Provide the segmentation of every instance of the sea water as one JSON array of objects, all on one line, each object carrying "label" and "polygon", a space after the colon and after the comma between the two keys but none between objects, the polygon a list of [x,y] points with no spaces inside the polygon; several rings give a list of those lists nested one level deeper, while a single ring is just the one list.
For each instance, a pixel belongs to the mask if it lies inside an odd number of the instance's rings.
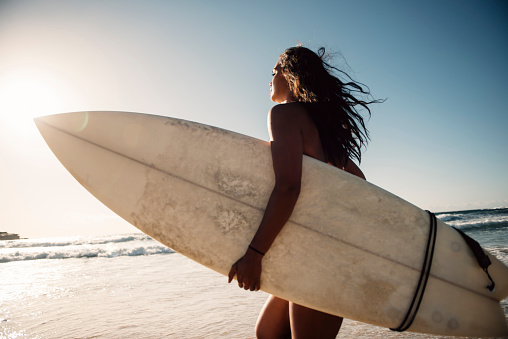
[{"label": "sea water", "polygon": [[[126,235],[13,240],[0,242],[0,338],[253,338],[256,318],[267,297],[267,293],[243,291],[234,284],[227,285],[227,278],[184,257],[141,233]],[[478,241],[486,249],[508,264],[508,208],[440,213],[436,216],[448,224],[459,228]],[[437,336],[409,333],[400,334],[386,329],[346,319],[337,338],[439,338]],[[503,300],[502,304],[508,314],[507,302]]]}]

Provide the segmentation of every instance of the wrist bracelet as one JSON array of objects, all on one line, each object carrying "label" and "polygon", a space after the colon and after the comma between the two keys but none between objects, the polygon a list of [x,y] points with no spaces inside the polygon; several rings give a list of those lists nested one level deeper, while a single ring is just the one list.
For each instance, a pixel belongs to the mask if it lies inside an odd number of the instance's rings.
[{"label": "wrist bracelet", "polygon": [[257,253],[263,256],[266,254],[264,253],[263,253],[260,251],[256,249],[250,245],[249,244],[248,248]]}]

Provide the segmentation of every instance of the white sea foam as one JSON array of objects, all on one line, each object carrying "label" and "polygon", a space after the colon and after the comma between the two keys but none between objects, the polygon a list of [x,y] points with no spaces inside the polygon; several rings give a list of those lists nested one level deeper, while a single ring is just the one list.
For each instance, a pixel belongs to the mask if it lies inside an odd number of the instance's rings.
[{"label": "white sea foam", "polygon": [[481,210],[467,211],[443,213],[435,214],[439,219],[451,226],[463,229],[471,228],[494,227],[508,227],[508,209],[493,209],[489,210]]},{"label": "white sea foam", "polygon": [[173,253],[172,250],[143,234],[135,234],[131,235],[122,235],[102,237],[74,237],[58,238],[36,239],[35,240],[25,239],[14,241],[5,241],[0,243],[0,263],[16,261],[47,259],[88,258],[95,257],[108,257],[149,255],[169,253]]}]

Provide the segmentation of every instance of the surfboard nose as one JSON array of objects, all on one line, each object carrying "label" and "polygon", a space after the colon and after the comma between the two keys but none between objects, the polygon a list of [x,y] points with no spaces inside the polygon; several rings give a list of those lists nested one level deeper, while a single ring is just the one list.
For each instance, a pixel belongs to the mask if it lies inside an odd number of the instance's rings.
[{"label": "surfboard nose", "polygon": [[39,129],[42,124],[49,125],[60,130],[72,133],[77,133],[83,131],[87,127],[89,120],[91,114],[87,111],[78,112],[66,113],[44,116],[38,117],[33,120]]}]

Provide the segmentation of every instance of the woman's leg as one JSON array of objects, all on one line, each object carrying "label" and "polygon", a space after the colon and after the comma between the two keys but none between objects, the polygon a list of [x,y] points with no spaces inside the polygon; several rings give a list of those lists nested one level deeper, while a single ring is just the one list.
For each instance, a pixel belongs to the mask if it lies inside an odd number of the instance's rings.
[{"label": "woman's leg", "polygon": [[266,339],[270,338],[274,339],[291,338],[291,333],[289,311],[289,302],[271,295],[266,302],[259,316],[256,326],[256,337],[260,339]]},{"label": "woman's leg", "polygon": [[343,318],[335,316],[308,308],[306,307],[289,302],[289,314],[291,327],[292,339],[321,338],[325,339],[326,338],[335,339],[340,329],[343,319]]}]

